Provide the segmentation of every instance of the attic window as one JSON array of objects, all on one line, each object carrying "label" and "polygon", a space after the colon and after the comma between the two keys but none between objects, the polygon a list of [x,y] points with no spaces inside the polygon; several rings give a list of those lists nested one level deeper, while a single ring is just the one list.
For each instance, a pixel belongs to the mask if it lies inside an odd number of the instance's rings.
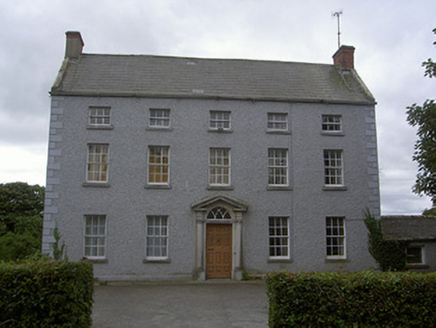
[{"label": "attic window", "polygon": [[342,116],[340,115],[322,115],[322,131],[327,132],[342,132]]},{"label": "attic window", "polygon": [[225,111],[210,111],[210,115],[209,128],[213,130],[230,130],[231,126],[231,112]]},{"label": "attic window", "polygon": [[92,125],[110,125],[111,123],[111,117],[110,112],[111,108],[109,107],[89,107],[89,124]]}]

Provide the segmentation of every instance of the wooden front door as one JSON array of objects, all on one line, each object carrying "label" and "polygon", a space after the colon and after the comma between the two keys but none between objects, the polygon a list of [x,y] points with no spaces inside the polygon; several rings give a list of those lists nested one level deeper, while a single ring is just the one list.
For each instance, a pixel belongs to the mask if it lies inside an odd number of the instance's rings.
[{"label": "wooden front door", "polygon": [[208,224],[206,228],[206,278],[210,279],[213,278],[231,278],[232,268],[232,224]]}]

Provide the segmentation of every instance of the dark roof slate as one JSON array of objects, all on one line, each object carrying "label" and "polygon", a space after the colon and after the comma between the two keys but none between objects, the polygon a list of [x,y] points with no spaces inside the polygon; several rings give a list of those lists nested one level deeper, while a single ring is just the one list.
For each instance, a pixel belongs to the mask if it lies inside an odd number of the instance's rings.
[{"label": "dark roof slate", "polygon": [[385,237],[403,240],[436,240],[436,216],[428,216],[418,215],[416,216],[382,216],[381,221],[382,230]]},{"label": "dark roof slate", "polygon": [[139,55],[111,55],[83,54],[76,60],[66,60],[51,91],[51,95],[161,97],[243,99],[281,101],[374,104],[374,99],[354,70],[340,72],[336,66],[332,65],[274,61],[230,59],[211,59]]}]

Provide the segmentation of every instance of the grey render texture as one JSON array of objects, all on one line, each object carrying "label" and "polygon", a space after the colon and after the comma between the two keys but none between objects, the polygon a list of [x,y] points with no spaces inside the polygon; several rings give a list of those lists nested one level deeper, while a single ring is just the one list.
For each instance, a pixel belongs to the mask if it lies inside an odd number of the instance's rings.
[{"label": "grey render texture", "polygon": [[[66,56],[51,92],[51,113],[43,240],[43,252],[52,253],[53,229],[57,226],[66,245],[69,259],[78,260],[84,258],[84,216],[106,215],[105,257],[94,262],[95,277],[105,280],[155,280],[206,279],[206,227],[213,223],[206,214],[219,205],[231,213],[231,219],[221,221],[232,226],[231,279],[241,279],[243,273],[256,275],[275,270],[347,270],[354,271],[376,266],[367,250],[367,233],[362,212],[367,208],[378,218],[380,214],[379,188],[374,99],[348,61],[341,61],[341,48],[335,56],[335,65],[249,60],[189,58],[137,55],[102,55],[82,53],[83,41],[79,32],[67,32]],[[146,256],[146,221],[148,215],[163,215],[168,217],[168,258],[164,261],[147,261]],[[164,188],[154,188],[147,183],[147,152],[149,146],[168,146],[170,151],[170,183]],[[110,145],[108,184],[86,183],[87,151],[90,143]],[[214,147],[231,149],[231,181],[229,186],[217,187],[208,184],[209,149]],[[268,217],[287,217],[289,226],[289,253],[286,259],[272,259],[269,255],[269,236]],[[326,257],[326,216],[345,218],[345,256],[339,260]],[[284,187],[268,187],[268,148],[286,149],[288,153],[288,185]],[[324,150],[342,150],[344,184],[339,187],[324,186]],[[111,126],[107,129],[95,129],[88,125],[89,106],[111,107]],[[170,109],[170,128],[154,130],[148,126],[150,109]],[[231,112],[231,129],[224,131],[209,130],[209,111]],[[280,132],[267,130],[268,113],[287,113],[288,129]],[[326,133],[321,130],[322,115],[341,115],[342,128],[340,133]],[[355,48],[343,47],[352,54]]]}]

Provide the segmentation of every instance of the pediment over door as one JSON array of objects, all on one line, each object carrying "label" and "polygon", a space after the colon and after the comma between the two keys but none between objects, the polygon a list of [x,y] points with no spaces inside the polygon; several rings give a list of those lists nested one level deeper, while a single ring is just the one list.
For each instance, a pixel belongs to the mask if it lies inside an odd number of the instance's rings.
[{"label": "pediment over door", "polygon": [[236,198],[230,197],[226,195],[214,195],[205,198],[199,201],[192,204],[191,207],[194,211],[206,211],[210,209],[214,204],[225,204],[229,207],[236,212],[245,212],[248,208],[248,204]]}]

